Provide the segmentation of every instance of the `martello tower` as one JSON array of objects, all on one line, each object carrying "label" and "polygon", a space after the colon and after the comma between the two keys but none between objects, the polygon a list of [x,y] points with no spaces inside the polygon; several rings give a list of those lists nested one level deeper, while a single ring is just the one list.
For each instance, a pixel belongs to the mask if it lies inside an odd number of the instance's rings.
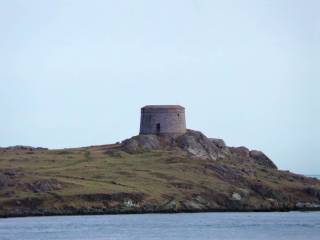
[{"label": "martello tower", "polygon": [[171,134],[178,135],[182,134],[186,132],[186,128],[185,111],[184,107],[177,105],[148,105],[141,108],[140,134]]}]

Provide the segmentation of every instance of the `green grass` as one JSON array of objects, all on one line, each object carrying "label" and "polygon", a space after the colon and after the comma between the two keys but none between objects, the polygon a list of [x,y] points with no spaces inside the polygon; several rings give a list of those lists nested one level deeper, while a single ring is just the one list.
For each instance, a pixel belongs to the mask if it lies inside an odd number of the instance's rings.
[{"label": "green grass", "polygon": [[[145,201],[161,203],[173,198],[177,201],[181,201],[194,198],[192,196],[217,193],[229,198],[233,192],[250,192],[248,199],[248,204],[255,204],[264,198],[253,193],[248,184],[258,182],[277,191],[286,191],[291,199],[295,199],[295,190],[301,191],[306,185],[306,181],[289,180],[292,175],[288,173],[261,167],[251,162],[239,161],[234,158],[224,159],[217,161],[196,159],[188,157],[180,152],[170,151],[155,151],[136,154],[128,154],[113,146],[104,145],[84,148],[65,149],[61,150],[35,151],[31,155],[19,150],[0,150],[0,172],[15,171],[17,176],[10,177],[11,185],[0,188],[0,214],[1,212],[1,204],[9,201],[30,198],[40,198],[45,200],[45,205],[52,208],[66,205],[71,206],[86,206],[92,204],[97,207],[101,205],[101,202],[90,203],[74,197],[79,195],[125,193],[145,193]],[[31,185],[40,180],[49,180],[56,179],[62,187],[55,190],[40,192],[31,191],[27,186]],[[240,174],[244,182],[239,182],[228,175],[222,175],[216,171],[208,169],[207,166],[223,166]],[[65,201],[58,202],[51,197],[58,196]],[[248,169],[253,171],[249,174],[244,174],[241,169]],[[313,184],[320,188],[319,182]]]}]

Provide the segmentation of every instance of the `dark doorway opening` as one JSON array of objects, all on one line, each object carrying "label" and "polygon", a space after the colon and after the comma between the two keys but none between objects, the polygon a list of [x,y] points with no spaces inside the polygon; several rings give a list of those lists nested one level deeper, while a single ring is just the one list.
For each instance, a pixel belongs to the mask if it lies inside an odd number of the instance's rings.
[{"label": "dark doorway opening", "polygon": [[157,133],[160,133],[161,128],[160,123],[157,123],[156,125],[156,129]]}]

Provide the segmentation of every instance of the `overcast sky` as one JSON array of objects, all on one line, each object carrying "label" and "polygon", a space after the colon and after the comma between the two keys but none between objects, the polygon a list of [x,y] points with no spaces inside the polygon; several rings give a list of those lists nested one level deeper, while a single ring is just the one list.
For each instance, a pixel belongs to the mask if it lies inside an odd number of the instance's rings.
[{"label": "overcast sky", "polygon": [[320,173],[320,0],[242,0],[226,1],[202,0],[116,1],[44,0],[30,1],[2,0],[0,4],[0,82],[0,146],[27,145],[60,148],[112,143],[138,134],[139,128],[140,107],[149,104],[180,104],[186,107],[187,127],[201,131],[210,137],[223,138],[228,145],[262,150],[282,169],[308,174]]}]

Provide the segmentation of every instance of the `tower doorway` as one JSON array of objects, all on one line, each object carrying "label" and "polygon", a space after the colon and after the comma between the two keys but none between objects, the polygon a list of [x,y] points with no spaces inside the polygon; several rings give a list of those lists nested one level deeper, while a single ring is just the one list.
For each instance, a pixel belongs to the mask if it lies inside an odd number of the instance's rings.
[{"label": "tower doorway", "polygon": [[156,130],[157,134],[159,134],[161,130],[161,128],[160,123],[157,123],[156,126]]}]

